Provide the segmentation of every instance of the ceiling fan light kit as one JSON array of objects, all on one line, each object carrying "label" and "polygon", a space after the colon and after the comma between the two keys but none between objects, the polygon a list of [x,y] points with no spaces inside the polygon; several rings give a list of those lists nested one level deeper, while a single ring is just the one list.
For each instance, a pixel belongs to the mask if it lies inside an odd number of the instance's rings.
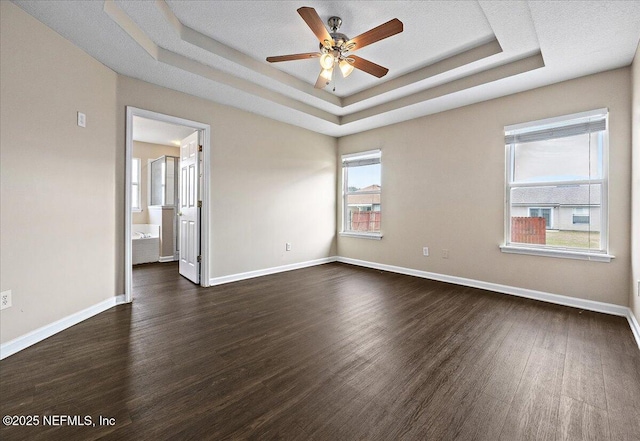
[{"label": "ceiling fan light kit", "polygon": [[328,53],[324,53],[320,58],[320,65],[325,69],[332,69],[334,64],[335,58],[332,54]]},{"label": "ceiling fan light kit", "polygon": [[330,82],[332,78],[333,68],[329,69],[323,69],[320,74],[320,76],[324,78],[327,82],[328,83]]},{"label": "ceiling fan light kit", "polygon": [[349,60],[342,60],[340,61],[339,62],[339,67],[341,71],[344,78],[348,77],[353,71],[354,70],[354,66],[347,61]]},{"label": "ceiling fan light kit", "polygon": [[320,43],[320,52],[267,57],[267,62],[277,62],[313,58],[319,57],[321,71],[315,85],[316,88],[323,88],[331,81],[334,68],[337,64],[344,78],[348,77],[354,69],[358,69],[380,78],[388,73],[388,69],[369,61],[349,54],[368,45],[402,32],[403,28],[402,22],[396,18],[351,39],[338,31],[342,23],[341,17],[331,16],[327,22],[331,31],[330,33],[325,26],[314,8],[308,7],[301,7],[297,11],[317,37]]}]

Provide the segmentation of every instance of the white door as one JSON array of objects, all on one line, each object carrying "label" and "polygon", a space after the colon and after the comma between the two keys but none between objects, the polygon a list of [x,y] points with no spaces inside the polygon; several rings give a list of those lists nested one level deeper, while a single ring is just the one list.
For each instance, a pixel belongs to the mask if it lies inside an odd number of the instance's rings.
[{"label": "white door", "polygon": [[198,205],[199,195],[199,130],[191,135],[181,141],[180,155],[179,200],[178,214],[180,247],[179,252],[179,273],[196,284],[200,282],[200,214]]}]

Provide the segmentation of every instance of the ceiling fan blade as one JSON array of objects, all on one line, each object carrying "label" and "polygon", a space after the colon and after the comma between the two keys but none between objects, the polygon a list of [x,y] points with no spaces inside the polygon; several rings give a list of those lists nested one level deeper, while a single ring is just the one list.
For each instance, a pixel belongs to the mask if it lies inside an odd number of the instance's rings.
[{"label": "ceiling fan blade", "polygon": [[295,60],[315,58],[322,56],[320,53],[315,52],[313,53],[308,53],[294,54],[278,56],[267,57],[265,61],[272,62],[279,62]]},{"label": "ceiling fan blade", "polygon": [[351,64],[356,68],[379,78],[382,77],[388,73],[388,69],[384,67],[362,58],[350,54],[348,58],[355,60]]},{"label": "ceiling fan blade", "polygon": [[403,30],[403,23],[396,18],[353,38],[344,44],[347,46],[352,43],[355,43],[355,47],[351,50],[354,51],[359,50],[366,46],[402,32]]},{"label": "ceiling fan blade", "polygon": [[302,18],[307,24],[316,36],[320,42],[320,43],[324,44],[324,40],[328,40],[331,46],[333,46],[334,42],[323,22],[319,16],[314,8],[308,7],[300,7],[297,11]]}]

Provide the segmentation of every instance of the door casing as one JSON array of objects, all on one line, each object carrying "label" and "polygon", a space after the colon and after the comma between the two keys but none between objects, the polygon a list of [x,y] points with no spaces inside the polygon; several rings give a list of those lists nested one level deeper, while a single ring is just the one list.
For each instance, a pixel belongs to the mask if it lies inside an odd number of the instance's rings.
[{"label": "door casing", "polygon": [[200,233],[201,249],[200,286],[209,286],[209,273],[210,241],[211,237],[209,217],[210,207],[210,185],[211,179],[210,175],[211,155],[211,130],[210,125],[178,117],[129,106],[126,106],[126,122],[125,129],[126,133],[125,148],[125,228],[124,243],[125,255],[124,264],[125,284],[124,288],[125,302],[132,302],[132,254],[131,231],[132,214],[131,209],[132,198],[131,191],[131,183],[133,139],[133,117],[136,116],[168,123],[190,127],[203,132],[202,147],[202,179],[200,195],[202,201],[201,216],[201,229]]}]

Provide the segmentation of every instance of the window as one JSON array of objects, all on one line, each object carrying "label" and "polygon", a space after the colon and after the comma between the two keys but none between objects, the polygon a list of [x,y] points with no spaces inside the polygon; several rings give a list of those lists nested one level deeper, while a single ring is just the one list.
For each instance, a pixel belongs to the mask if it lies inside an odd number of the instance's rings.
[{"label": "window", "polygon": [[545,219],[545,227],[546,229],[550,229],[552,224],[551,221],[551,209],[549,208],[529,208],[529,217],[537,217]]},{"label": "window", "polygon": [[598,110],[505,127],[505,135],[507,170],[506,195],[505,244],[501,247],[504,252],[522,253],[605,261],[610,261],[612,256],[607,254],[607,199],[608,113],[606,109]]},{"label": "window", "polygon": [[343,173],[343,230],[342,235],[381,239],[381,150],[376,150],[356,154],[344,155],[342,159]]},{"label": "window", "polygon": [[142,211],[140,202],[141,198],[140,193],[140,184],[141,166],[141,162],[139,158],[132,158],[132,180],[131,178],[132,185],[132,189],[131,193],[132,197],[132,211],[137,212]]},{"label": "window", "polygon": [[577,207],[573,209],[572,222],[574,224],[590,224],[589,207]]}]

